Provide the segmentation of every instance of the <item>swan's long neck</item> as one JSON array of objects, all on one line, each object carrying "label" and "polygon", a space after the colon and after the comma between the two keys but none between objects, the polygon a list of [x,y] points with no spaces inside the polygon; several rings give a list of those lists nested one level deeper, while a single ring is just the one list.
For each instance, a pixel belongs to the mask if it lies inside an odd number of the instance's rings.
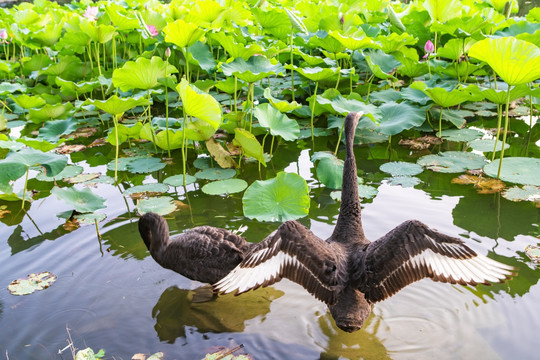
[{"label": "swan's long neck", "polygon": [[169,228],[166,220],[156,215],[147,219],[141,219],[139,222],[139,227],[141,236],[152,256],[158,263],[162,263],[164,251],[170,243]]},{"label": "swan's long neck", "polygon": [[344,164],[342,190],[341,203],[339,216],[333,233],[331,238],[335,241],[346,243],[367,243],[369,242],[365,237],[362,226],[361,219],[361,207],[359,199],[356,162],[353,150],[354,138],[356,127],[358,123],[358,119],[361,115],[350,113],[345,120],[345,128],[346,156]]}]

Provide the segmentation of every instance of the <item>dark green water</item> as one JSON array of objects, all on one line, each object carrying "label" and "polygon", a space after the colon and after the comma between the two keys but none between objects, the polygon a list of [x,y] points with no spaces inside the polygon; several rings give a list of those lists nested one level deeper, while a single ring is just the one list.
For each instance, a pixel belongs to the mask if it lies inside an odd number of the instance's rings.
[{"label": "dark green water", "polygon": [[[532,203],[512,203],[498,194],[480,195],[470,186],[450,184],[453,175],[425,171],[418,176],[423,182],[414,188],[387,185],[378,167],[390,156],[412,162],[417,155],[395,144],[388,152],[387,144],[356,147],[358,167],[379,191],[374,199],[363,201],[363,221],[367,236],[375,240],[405,220],[416,218],[445,233],[463,238],[475,250],[504,263],[519,267],[519,275],[505,284],[467,288],[423,280],[408,287],[391,298],[374,306],[373,314],[362,330],[350,335],[337,329],[325,307],[296,284],[287,281],[237,297],[223,296],[212,302],[192,303],[193,290],[200,285],[157,265],[148,254],[138,234],[133,200],[124,198],[119,190],[135,184],[152,182],[180,172],[179,162],[151,175],[127,176],[119,187],[101,184],[95,192],[107,200],[107,220],[99,225],[104,240],[98,241],[94,226],[84,226],[72,232],[65,231],[56,214],[70,208],[42,189],[41,198],[32,203],[27,215],[8,216],[0,226],[0,357],[7,352],[10,359],[59,359],[58,350],[66,346],[69,332],[77,348],[105,348],[107,358],[130,359],[133,354],[163,351],[166,359],[200,359],[213,347],[240,344],[257,359],[433,359],[537,359],[537,338],[539,331],[540,273],[523,253],[527,244],[538,244],[540,212]],[[225,197],[204,195],[197,185],[190,185],[185,193],[183,188],[170,188],[171,195],[191,206],[169,217],[170,230],[175,234],[193,226],[206,224],[232,229],[247,225],[246,235],[250,241],[258,242],[277,227],[278,223],[263,223],[243,217],[241,195]],[[310,216],[300,220],[322,238],[330,236],[340,206],[329,197],[330,191],[317,183],[309,150],[301,150],[306,145],[291,143],[279,147],[271,165],[260,174],[262,178],[272,177],[279,169],[300,173],[312,187]],[[25,296],[12,296],[6,288],[12,280],[41,271],[50,271],[59,277],[50,288]],[[85,172],[105,172],[112,151],[105,147],[70,156],[72,160],[86,167]],[[241,176],[249,183],[260,177],[255,163],[242,167]],[[332,139],[322,139],[316,147],[333,149]],[[7,204],[15,214],[20,203]],[[63,359],[72,356],[65,351]]]}]

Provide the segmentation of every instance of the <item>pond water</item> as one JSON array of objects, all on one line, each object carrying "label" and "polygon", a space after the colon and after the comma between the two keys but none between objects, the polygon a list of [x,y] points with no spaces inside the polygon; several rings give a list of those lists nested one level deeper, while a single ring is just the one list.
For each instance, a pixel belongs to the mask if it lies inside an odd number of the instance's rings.
[{"label": "pond water", "polygon": [[[356,147],[358,167],[379,189],[374,199],[363,201],[363,219],[366,235],[373,241],[405,220],[415,218],[445,233],[463,238],[474,250],[504,263],[519,267],[519,275],[505,284],[469,288],[424,280],[407,287],[391,298],[375,305],[372,314],[362,330],[349,335],[336,327],[324,304],[316,300],[299,286],[285,279],[277,285],[238,296],[227,295],[208,302],[193,302],[194,290],[201,285],[157,265],[149,255],[138,233],[133,199],[123,197],[120,190],[142,182],[153,182],[180,171],[179,161],[152,175],[125,178],[119,186],[100,184],[95,192],[107,199],[107,220],[100,224],[101,242],[97,239],[95,227],[89,224],[69,233],[55,214],[70,208],[52,196],[44,197],[27,206],[29,212],[4,218],[0,228],[0,353],[11,359],[70,359],[69,349],[59,356],[57,351],[67,346],[69,335],[77,348],[105,349],[107,358],[130,359],[133,354],[165,352],[165,359],[202,359],[212,347],[241,345],[256,359],[472,359],[537,359],[540,313],[536,310],[540,301],[539,271],[524,254],[526,245],[538,243],[540,212],[532,203],[512,203],[498,194],[480,195],[470,186],[451,184],[452,175],[425,171],[417,176],[423,181],[413,189],[387,185],[379,169],[387,144]],[[203,194],[198,185],[190,185],[186,191],[182,188],[171,189],[171,194],[189,206],[167,217],[173,234],[203,224],[233,229],[247,224],[246,238],[258,242],[279,225],[243,218],[241,196],[210,196]],[[309,160],[310,151],[291,143],[280,147],[276,153],[274,167],[301,174],[312,187],[310,216],[299,220],[323,239],[330,235],[339,212],[339,204],[330,199],[330,191],[316,183],[313,165]],[[26,296],[12,296],[6,288],[12,280],[41,271],[50,271],[59,277],[51,287]],[[111,157],[101,148],[79,163],[89,172],[106,172],[105,164]],[[242,170],[244,179],[250,183],[259,177],[256,164],[248,164]],[[274,171],[271,164],[260,176],[267,179]],[[393,150],[406,158],[408,153],[397,145]],[[9,208],[17,214],[18,202]],[[109,157],[99,162],[99,156]]]}]

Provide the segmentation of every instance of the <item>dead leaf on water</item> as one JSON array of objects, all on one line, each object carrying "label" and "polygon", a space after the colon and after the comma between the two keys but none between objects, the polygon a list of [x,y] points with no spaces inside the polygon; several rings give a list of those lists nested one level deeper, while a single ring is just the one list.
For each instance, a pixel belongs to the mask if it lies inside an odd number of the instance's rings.
[{"label": "dead leaf on water", "polygon": [[11,213],[11,211],[9,210],[7,210],[7,205],[4,205],[0,206],[0,218],[2,218],[6,215]]},{"label": "dead leaf on water", "polygon": [[99,139],[95,139],[90,145],[87,146],[90,148],[94,147],[103,146],[107,144],[108,143],[106,139],[104,138],[97,138]]},{"label": "dead leaf on water", "polygon": [[427,135],[414,139],[401,139],[398,144],[403,146],[408,147],[413,150],[423,150],[427,149],[432,145],[437,145],[442,143],[442,139],[431,135]]},{"label": "dead leaf on water", "polygon": [[73,219],[74,220],[67,220],[62,226],[65,230],[71,232],[78,229],[80,226],[79,222],[77,220]]},{"label": "dead leaf on water", "polygon": [[178,210],[189,209],[190,207],[190,206],[186,204],[179,200],[175,200],[174,202]]},{"label": "dead leaf on water", "polygon": [[222,168],[228,168],[235,167],[236,165],[229,152],[223,148],[223,146],[213,138],[210,138],[206,143],[207,148],[211,155]]},{"label": "dead leaf on water", "polygon": [[84,151],[86,148],[86,146],[81,144],[77,144],[67,145],[64,144],[57,148],[56,148],[55,152],[59,154],[68,154],[76,152]]},{"label": "dead leaf on water", "polygon": [[486,179],[480,176],[473,175],[467,174],[463,174],[458,177],[451,180],[452,184],[459,184],[463,185],[470,184],[474,185],[478,193],[483,194],[488,194],[501,192],[505,187],[505,185],[503,181],[496,179],[488,178]]},{"label": "dead leaf on water", "polygon": [[48,271],[37,274],[35,273],[30,274],[27,278],[14,280],[8,285],[8,289],[12,295],[25,295],[30,294],[36,291],[41,290],[48,288],[51,284],[55,282],[57,278],[56,275],[52,274]]}]

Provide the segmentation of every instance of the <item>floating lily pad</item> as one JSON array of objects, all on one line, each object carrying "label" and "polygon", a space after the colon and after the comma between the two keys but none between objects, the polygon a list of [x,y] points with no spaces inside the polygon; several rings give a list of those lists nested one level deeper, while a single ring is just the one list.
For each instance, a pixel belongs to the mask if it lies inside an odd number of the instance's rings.
[{"label": "floating lily pad", "polygon": [[303,178],[296,174],[292,173],[279,172],[275,178],[263,181],[256,181],[248,187],[243,196],[243,205],[244,215],[249,218],[254,218],[260,221],[284,221],[297,219],[306,216],[309,212],[310,201],[309,194],[309,190],[306,182]]},{"label": "floating lily pad", "polygon": [[[72,177],[68,177],[64,178],[64,180],[71,184],[84,183],[88,184],[92,181],[100,177],[102,173],[88,173],[84,174],[80,174]],[[114,179],[111,178],[113,182],[109,184],[115,183],[114,182]],[[108,182],[104,182],[102,183],[106,183]]]},{"label": "floating lily pad", "polygon": [[57,181],[76,176],[82,173],[84,169],[80,166],[76,165],[68,165],[59,173],[54,176],[49,177],[43,172],[42,172],[36,176],[36,179],[40,181],[46,181],[48,182]]},{"label": "floating lily pad", "polygon": [[[129,158],[118,158],[118,171],[127,171],[135,173],[147,173],[160,170],[167,165],[161,161],[161,159],[149,157],[133,157]],[[115,161],[113,160],[106,165],[109,170],[114,170],[115,166]]]},{"label": "floating lily pad", "polygon": [[[478,139],[476,140],[470,141],[468,144],[471,148],[477,151],[486,152],[493,152],[495,145],[495,139]],[[502,141],[498,140],[497,145],[496,151],[498,151],[502,150]],[[506,143],[505,145],[505,149],[509,149],[510,145]]]},{"label": "floating lily pad", "polygon": [[388,183],[389,184],[393,186],[401,186],[405,188],[408,187],[413,187],[421,183],[422,182],[419,178],[412,176],[393,176],[392,178],[386,179]]},{"label": "floating lily pad", "polygon": [[232,169],[210,168],[199,171],[195,175],[195,177],[199,179],[212,180],[220,180],[229,179],[235,176],[236,174],[236,170]]},{"label": "floating lily pad", "polygon": [[163,183],[173,187],[178,187],[191,184],[196,182],[197,178],[194,176],[187,174],[185,176],[185,185],[184,183],[184,179],[183,175],[176,175],[168,177],[163,180]]},{"label": "floating lily pad", "polygon": [[540,202],[540,186],[526,185],[521,188],[516,186],[508,189],[501,195],[507,199],[513,201],[531,201]]},{"label": "floating lily pad", "polygon": [[[378,191],[376,188],[368,185],[358,185],[359,197],[359,198],[368,199],[375,197],[377,195]],[[338,191],[333,191],[330,193],[330,197],[336,201],[341,201],[342,191],[340,190]]]},{"label": "floating lily pad", "polygon": [[42,290],[47,288],[55,282],[57,278],[57,276],[48,272],[43,272],[38,274],[34,273],[30,274],[27,278],[23,279],[18,279],[13,281],[8,285],[8,289],[12,295],[25,295],[30,294],[36,291]]},{"label": "floating lily pad", "polygon": [[73,217],[81,224],[95,224],[95,222],[100,222],[106,219],[106,214],[86,213],[84,214],[78,214]]},{"label": "floating lily pad", "polygon": [[81,189],[69,188],[60,188],[55,186],[51,189],[51,193],[55,195],[58,199],[63,201],[74,208],[77,211],[81,213],[89,212],[93,212],[99,209],[105,208],[105,199],[99,196],[94,194],[90,189],[86,188]]},{"label": "floating lily pad", "polygon": [[[533,185],[540,186],[540,159],[536,158],[514,157],[505,158],[502,165],[500,175],[501,180],[513,183],[525,185]],[[500,159],[498,159],[484,166],[484,171],[488,176],[497,177]]]},{"label": "floating lily pad", "polygon": [[[481,138],[484,134],[480,131],[475,129],[463,128],[465,129],[454,129],[444,130],[442,134],[442,138],[450,141],[461,142],[468,142],[477,139]],[[437,136],[439,135],[437,132]]]},{"label": "floating lily pad", "polygon": [[204,185],[201,190],[205,193],[211,195],[217,195],[237,193],[242,191],[247,188],[247,182],[241,179],[227,179],[225,180],[221,180],[212,182]]},{"label": "floating lily pad", "polygon": [[141,193],[162,193],[167,192],[169,188],[168,185],[161,183],[150,183],[152,184],[137,185],[132,187],[125,190],[123,194],[126,196],[130,196],[131,195]]},{"label": "floating lily pad", "polygon": [[399,161],[400,162],[389,162],[381,165],[379,169],[384,172],[388,173],[395,177],[398,176],[409,176],[416,175],[422,172],[423,170],[422,166],[418,165],[418,164]]},{"label": "floating lily pad", "polygon": [[480,169],[487,163],[485,157],[469,152],[447,151],[437,155],[433,154],[424,156],[418,159],[417,163],[433,171],[449,173],[462,172],[472,169]]},{"label": "floating lily pad", "polygon": [[175,211],[177,208],[172,197],[164,196],[162,197],[154,197],[146,199],[143,199],[138,202],[137,207],[138,211],[141,215],[149,212],[153,212],[162,215],[166,215]]}]

